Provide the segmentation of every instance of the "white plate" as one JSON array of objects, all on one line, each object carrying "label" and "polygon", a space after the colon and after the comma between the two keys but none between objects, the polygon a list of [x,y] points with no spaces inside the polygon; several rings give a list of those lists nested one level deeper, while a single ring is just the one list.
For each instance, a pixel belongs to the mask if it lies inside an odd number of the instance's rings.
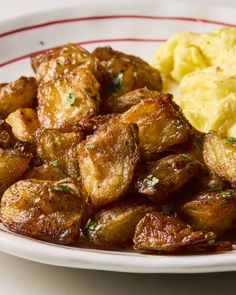
[{"label": "white plate", "polygon": [[[15,79],[21,75],[32,75],[29,56],[33,53],[64,44],[68,42],[74,42],[82,44],[90,50],[97,46],[110,45],[116,49],[140,56],[150,61],[158,45],[174,33],[181,30],[190,30],[199,32],[210,31],[224,25],[236,25],[236,10],[222,7],[211,7],[182,4],[165,1],[141,1],[129,2],[121,0],[119,2],[108,5],[103,2],[89,3],[75,7],[37,13],[14,19],[4,22],[0,22],[0,83]],[[146,255],[137,253],[103,251],[65,247],[31,239],[11,233],[1,227],[0,232],[0,249],[4,252],[28,259],[49,264],[81,268],[128,272],[155,273],[181,273],[210,272],[236,270],[236,252],[225,253],[221,254],[177,256]]]}]

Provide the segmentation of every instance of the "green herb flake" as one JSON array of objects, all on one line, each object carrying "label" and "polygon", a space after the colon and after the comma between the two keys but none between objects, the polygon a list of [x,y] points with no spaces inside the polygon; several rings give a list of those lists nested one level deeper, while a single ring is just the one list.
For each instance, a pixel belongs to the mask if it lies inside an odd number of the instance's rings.
[{"label": "green herb flake", "polygon": [[49,164],[51,164],[51,166],[55,167],[59,167],[60,165],[61,164],[57,161],[53,161]]},{"label": "green herb flake", "polygon": [[68,92],[66,96],[67,103],[71,106],[75,103],[76,97],[73,93],[69,92]]},{"label": "green herb flake", "polygon": [[207,243],[207,245],[212,245],[216,242],[215,241],[213,238],[212,240],[208,240]]},{"label": "green herb flake", "polygon": [[222,186],[218,184],[217,184],[215,185],[214,185],[210,188],[206,191],[208,192],[218,192],[222,190]]},{"label": "green herb flake", "polygon": [[92,89],[89,87],[85,88],[84,87],[85,92],[89,94],[93,93]]},{"label": "green herb flake", "polygon": [[236,137],[230,136],[228,137],[227,137],[224,143],[227,144],[232,144],[236,142]]},{"label": "green herb flake", "polygon": [[221,193],[222,197],[226,198],[230,198],[231,196],[231,192],[226,191]]},{"label": "green herb flake", "polygon": [[66,185],[55,185],[57,186],[53,186],[52,189],[55,191],[66,192],[70,192],[70,187]]},{"label": "green herb flake", "polygon": [[91,239],[93,235],[93,232],[99,228],[100,228],[100,225],[99,225],[94,221],[90,219],[89,219],[86,224],[83,230],[83,232],[87,238]]},{"label": "green herb flake", "polygon": [[123,72],[120,72],[115,75],[111,76],[111,80],[109,85],[104,89],[107,94],[110,95],[115,92],[119,90],[121,87],[123,83]]},{"label": "green herb flake", "polygon": [[93,149],[97,146],[94,144],[86,144],[84,147],[84,149]]},{"label": "green herb flake", "polygon": [[158,178],[153,175],[148,175],[147,178],[149,182],[153,185],[155,185],[159,183],[160,181]]}]

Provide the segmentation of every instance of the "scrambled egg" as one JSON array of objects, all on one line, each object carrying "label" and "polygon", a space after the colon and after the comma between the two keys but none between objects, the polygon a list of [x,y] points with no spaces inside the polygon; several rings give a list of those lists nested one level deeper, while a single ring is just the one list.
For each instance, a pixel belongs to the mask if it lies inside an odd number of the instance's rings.
[{"label": "scrambled egg", "polygon": [[[175,102],[182,108],[184,114],[191,124],[197,129],[203,132],[211,130],[218,130],[227,135],[232,135],[236,136],[236,28],[222,28],[214,32],[201,34],[190,32],[184,32],[178,33],[171,38],[159,48],[155,57],[155,65],[160,71],[162,75],[164,83],[164,92],[176,92]],[[175,83],[179,83],[176,91],[172,88]]]}]

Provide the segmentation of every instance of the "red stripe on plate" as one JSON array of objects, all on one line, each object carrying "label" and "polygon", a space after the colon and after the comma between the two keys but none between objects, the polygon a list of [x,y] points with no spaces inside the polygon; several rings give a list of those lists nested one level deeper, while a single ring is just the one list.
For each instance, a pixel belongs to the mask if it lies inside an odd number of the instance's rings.
[{"label": "red stripe on plate", "polygon": [[76,18],[66,19],[56,20],[29,26],[19,28],[9,31],[0,34],[0,38],[17,33],[24,31],[35,29],[42,27],[54,25],[63,23],[76,22],[94,20],[113,19],[124,18],[147,19],[168,20],[184,21],[193,22],[199,22],[219,25],[236,27],[236,24],[227,23],[225,22],[217,21],[201,18],[184,17],[178,16],[157,16],[137,15],[107,15],[103,16],[95,16]]},{"label": "red stripe on plate", "polygon": [[[92,44],[96,43],[113,42],[164,42],[167,40],[165,39],[159,39],[161,38],[155,39],[157,38],[153,39],[131,38],[118,38],[114,39],[104,39],[90,40],[78,42],[75,44],[81,45]],[[2,67],[15,62],[31,57],[33,55],[42,53],[46,51],[60,47],[61,46],[56,46],[58,47],[53,47],[38,51],[33,52],[11,59],[0,64],[0,67]]]}]

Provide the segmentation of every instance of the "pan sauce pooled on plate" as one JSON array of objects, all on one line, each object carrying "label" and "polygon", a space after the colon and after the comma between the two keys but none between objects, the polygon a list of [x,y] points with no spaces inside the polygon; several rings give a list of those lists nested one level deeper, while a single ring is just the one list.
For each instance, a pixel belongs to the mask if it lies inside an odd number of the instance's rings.
[{"label": "pan sauce pooled on plate", "polygon": [[[236,138],[224,138],[224,135],[216,133],[203,134],[191,126],[182,113],[170,94],[162,94],[162,79],[159,71],[148,64],[140,58],[116,51],[109,47],[98,47],[91,53],[77,45],[69,44],[32,57],[32,64],[37,79],[21,77],[15,82],[0,84],[0,113],[2,117],[0,124],[0,183],[1,203],[0,216],[2,224],[11,231],[34,238],[64,245],[77,245],[107,249],[132,248],[136,251],[151,251],[157,253],[179,253],[226,250],[231,250],[232,246],[224,247],[224,234],[235,226],[236,215],[234,209],[236,199],[234,191],[235,179]],[[210,223],[204,215],[204,209],[211,217]],[[219,213],[224,206],[224,223]]]}]

